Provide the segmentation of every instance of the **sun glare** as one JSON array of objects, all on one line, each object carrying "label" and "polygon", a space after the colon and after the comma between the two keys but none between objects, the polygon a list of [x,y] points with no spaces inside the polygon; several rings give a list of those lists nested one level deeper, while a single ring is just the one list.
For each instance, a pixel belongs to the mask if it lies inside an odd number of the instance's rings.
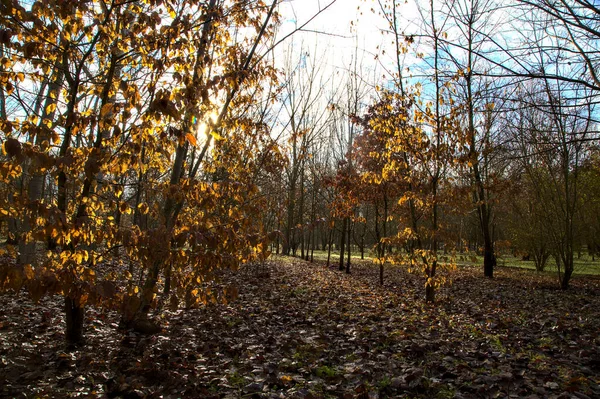
[{"label": "sun glare", "polygon": [[197,133],[198,137],[202,138],[206,138],[210,134],[209,127],[209,123],[213,125],[217,122],[218,118],[218,114],[216,111],[212,111],[198,124],[198,120],[194,117],[193,123],[198,125]]}]

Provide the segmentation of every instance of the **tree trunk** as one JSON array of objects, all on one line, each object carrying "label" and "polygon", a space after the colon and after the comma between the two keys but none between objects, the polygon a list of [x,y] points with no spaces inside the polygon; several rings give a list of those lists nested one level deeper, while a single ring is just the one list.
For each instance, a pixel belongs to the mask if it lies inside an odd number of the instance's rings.
[{"label": "tree trunk", "polygon": [[347,218],[343,218],[343,222],[340,237],[340,255],[339,266],[339,270],[342,271],[345,269],[344,262],[345,245],[347,224]]},{"label": "tree trunk", "polygon": [[305,248],[306,234],[304,226],[304,169],[303,165],[300,169],[300,190],[299,209],[299,213],[298,218],[300,227],[301,247],[301,259],[305,260]]},{"label": "tree trunk", "polygon": [[332,226],[329,230],[328,241],[328,246],[327,263],[326,265],[328,269],[330,265],[331,254],[333,241],[333,235],[334,229]]},{"label": "tree trunk", "polygon": [[362,235],[361,238],[360,250],[361,256],[361,260],[364,260],[364,252],[365,242],[364,235]]},{"label": "tree trunk", "polygon": [[351,270],[351,242],[352,228],[352,224],[350,219],[348,216],[347,229],[347,255],[346,270],[345,270],[347,274],[350,274]]},{"label": "tree trunk", "polygon": [[568,268],[565,264],[565,271],[562,278],[561,285],[561,289],[566,291],[569,287],[570,280],[572,276],[573,272],[573,268],[571,264]]},{"label": "tree trunk", "polygon": [[427,303],[434,303],[435,301],[435,287],[431,285],[427,285],[426,288],[426,292],[425,299]]},{"label": "tree trunk", "polygon": [[383,246],[381,242],[381,235],[379,227],[379,210],[378,201],[375,201],[375,233],[377,242],[376,251],[377,259],[379,263],[379,277],[380,285],[384,285],[384,270],[383,253],[382,255],[383,250]]},{"label": "tree trunk", "polygon": [[78,304],[77,301],[65,295],[66,332],[66,339],[68,343],[74,345],[81,344],[83,340],[84,307]]},{"label": "tree trunk", "polygon": [[573,248],[571,244],[570,237],[566,238],[568,240],[564,254],[563,260],[564,268],[564,273],[560,282],[562,290],[567,290],[569,287],[570,280],[574,271],[574,257]]},{"label": "tree trunk", "polygon": [[[387,229],[388,209],[388,203],[387,192],[388,191],[384,192],[384,205],[383,226],[383,238],[387,237]],[[383,245],[382,243],[381,250],[381,255],[382,259],[384,257],[386,252],[384,243]]]},{"label": "tree trunk", "polygon": [[[468,132],[469,136],[469,156],[472,167],[472,174],[475,187],[475,200],[479,218],[481,231],[484,239],[484,276],[492,279],[496,262],[490,228],[490,207],[487,202],[484,184],[479,166],[479,155],[476,148],[477,140],[477,131],[475,125],[475,107],[472,90],[472,83],[473,73],[472,68],[473,62],[473,51],[472,47],[473,43],[472,37],[469,37],[468,47],[468,58],[467,73],[465,77],[467,89]],[[469,26],[469,35],[473,34]]]},{"label": "tree trunk", "polygon": [[279,255],[280,253],[280,238],[281,218],[277,217],[277,234],[276,245],[276,255]]},{"label": "tree trunk", "polygon": [[313,230],[312,234],[311,249],[310,258],[310,262],[313,263],[314,261],[314,251],[316,242],[315,241],[316,232]]},{"label": "tree trunk", "polygon": [[[293,243],[293,233],[295,221],[294,218],[296,195],[296,189],[297,171],[292,169],[292,175],[290,179],[290,187],[288,191],[287,212],[287,221],[285,229],[285,236],[283,248],[283,254],[289,257],[291,248],[296,247]],[[294,148],[294,154],[295,152],[295,146]]]},{"label": "tree trunk", "polygon": [[[494,251],[490,231],[489,212],[484,202],[479,207],[480,216],[483,215],[480,220],[481,220],[481,228],[483,233],[484,243],[484,276],[486,277],[493,278],[494,267],[496,266],[496,259]],[[483,191],[482,187],[479,191]]]},{"label": "tree trunk", "polygon": [[[311,230],[310,228],[311,235],[309,236],[310,240],[310,248],[311,246],[310,255],[310,262],[312,263],[314,260],[314,251],[316,243],[316,237],[318,230],[319,225],[316,219],[316,200],[317,188],[316,175],[314,170],[312,171],[313,179],[312,187],[311,204]],[[308,254],[307,259],[308,261]]]},{"label": "tree trunk", "polygon": [[292,186],[288,192],[287,218],[287,222],[285,228],[285,237],[282,251],[284,255],[289,256],[292,245],[292,232],[294,221],[295,195],[295,188]]}]

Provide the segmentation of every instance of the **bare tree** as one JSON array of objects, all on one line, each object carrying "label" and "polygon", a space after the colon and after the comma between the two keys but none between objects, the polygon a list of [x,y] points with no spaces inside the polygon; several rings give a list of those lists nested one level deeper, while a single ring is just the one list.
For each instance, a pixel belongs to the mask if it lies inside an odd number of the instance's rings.
[{"label": "bare tree", "polygon": [[[286,133],[289,164],[286,173],[287,196],[286,217],[283,252],[285,255],[296,254],[299,239],[303,238],[302,229],[304,218],[304,205],[305,168],[315,141],[325,129],[328,112],[325,101],[326,97],[327,78],[323,75],[324,69],[323,57],[317,55],[319,50],[316,41],[312,50],[312,55],[302,43],[298,49],[293,41],[287,49],[286,59],[284,69],[284,83],[281,99],[283,112],[281,114],[282,128]],[[301,253],[304,255],[304,245]],[[300,240],[303,245],[305,240]]]},{"label": "bare tree", "polygon": [[496,23],[494,12],[498,9],[493,0],[457,0],[448,5],[448,11],[458,31],[455,40],[447,41],[447,57],[451,59],[461,77],[456,85],[462,89],[461,101],[465,108],[465,125],[468,149],[468,161],[473,189],[473,200],[476,208],[483,240],[484,272],[485,277],[492,277],[496,260],[492,232],[492,215],[491,190],[486,178],[487,162],[492,149],[490,136],[495,115],[494,110],[495,105],[489,94],[490,81],[485,76],[489,64],[477,54],[485,51],[489,43],[488,38]]},{"label": "bare tree", "polygon": [[[581,89],[562,80],[549,78],[541,81],[542,85],[532,85],[524,86],[519,97],[519,111],[509,114],[507,122],[513,132],[515,149],[519,151],[517,159],[519,164],[526,173],[535,195],[536,200],[544,205],[545,212],[538,215],[548,237],[550,246],[549,250],[556,260],[559,281],[562,289],[567,289],[574,269],[574,255],[576,244],[577,216],[581,202],[579,184],[580,167],[588,148],[588,141],[592,136],[590,116],[593,112],[592,104],[577,99]],[[584,93],[579,99],[588,98]]]}]

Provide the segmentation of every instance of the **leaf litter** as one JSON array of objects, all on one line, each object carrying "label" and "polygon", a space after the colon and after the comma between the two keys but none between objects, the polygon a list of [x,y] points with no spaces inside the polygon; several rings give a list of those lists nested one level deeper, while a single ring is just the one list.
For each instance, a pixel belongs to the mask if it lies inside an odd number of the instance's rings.
[{"label": "leaf litter", "polygon": [[45,298],[35,305],[24,294],[0,296],[0,396],[20,398],[46,397],[185,398],[465,398],[527,397],[532,398],[600,398],[600,280],[590,277],[576,279],[568,292],[559,291],[551,277],[514,269],[498,268],[495,279],[484,279],[479,268],[461,268],[453,274],[453,284],[440,289],[436,305],[424,304],[422,280],[400,269],[387,269],[385,286],[378,285],[378,269],[370,263],[355,264],[351,275],[294,258],[276,258],[261,268],[246,266],[236,273],[224,273],[219,284],[237,286],[239,297],[229,304],[211,305],[191,310],[161,311],[161,333],[149,336],[118,329],[119,314],[108,310],[88,308],[86,314],[86,346],[68,352],[64,343],[64,320],[60,297]]}]

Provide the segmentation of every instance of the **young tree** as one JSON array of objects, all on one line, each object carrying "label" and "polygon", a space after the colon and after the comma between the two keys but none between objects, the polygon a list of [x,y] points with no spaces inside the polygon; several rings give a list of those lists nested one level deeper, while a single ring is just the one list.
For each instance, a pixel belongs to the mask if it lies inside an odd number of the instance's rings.
[{"label": "young tree", "polygon": [[[2,163],[2,179],[14,181],[27,169],[29,188],[17,200],[26,212],[17,214],[9,204],[2,212],[20,217],[22,224],[20,265],[3,264],[0,271],[1,289],[27,287],[33,298],[55,293],[64,295],[68,340],[74,343],[82,341],[85,305],[103,304],[122,309],[125,321],[138,327],[157,300],[157,287],[161,274],[172,288],[169,299],[173,307],[183,300],[189,307],[209,298],[199,286],[218,267],[236,267],[240,261],[264,255],[265,242],[259,226],[248,222],[248,216],[257,213],[258,195],[250,164],[277,166],[277,157],[268,155],[274,147],[260,115],[243,116],[242,110],[275,78],[274,70],[256,55],[260,44],[273,35],[277,2],[238,2],[181,0],[173,2],[120,2],[108,4],[101,2],[36,2],[32,6],[15,3],[2,5],[3,43],[10,52],[9,62],[15,69],[1,85],[4,97],[12,96],[18,84],[39,85],[40,107],[22,107],[24,115],[2,115],[3,148],[11,160]],[[120,287],[118,274],[105,266],[120,246],[132,267],[124,277],[129,284]],[[50,236],[59,249],[36,264],[35,242]],[[40,197],[40,185],[48,174],[56,183],[56,196],[47,200]],[[134,225],[121,223],[120,218],[132,213],[135,205]],[[198,137],[201,120],[208,126],[206,139]],[[127,189],[130,180],[135,190]]]},{"label": "young tree", "polygon": [[493,277],[493,273],[496,262],[492,232],[492,211],[491,192],[492,188],[487,180],[487,162],[490,158],[491,146],[490,136],[495,115],[493,101],[486,96],[490,83],[485,77],[487,63],[483,63],[479,53],[484,53],[489,45],[490,32],[495,24],[495,17],[496,5],[492,0],[453,1],[448,11],[458,31],[458,36],[455,40],[447,41],[447,55],[455,66],[461,77],[456,86],[462,89],[462,97],[459,101],[465,106],[465,128],[467,137],[468,153],[468,162],[473,188],[473,198],[477,213],[483,239],[484,273],[485,277]]}]

